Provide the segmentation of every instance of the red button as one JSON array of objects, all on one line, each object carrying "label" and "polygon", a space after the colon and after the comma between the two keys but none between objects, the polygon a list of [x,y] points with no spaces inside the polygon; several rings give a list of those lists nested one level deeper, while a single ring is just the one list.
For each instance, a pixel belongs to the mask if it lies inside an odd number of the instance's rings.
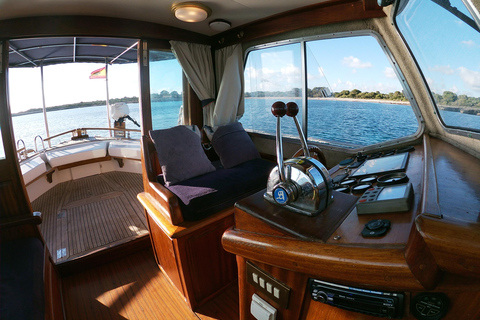
[{"label": "red button", "polygon": [[359,202],[366,202],[368,200],[366,199],[360,199]]}]

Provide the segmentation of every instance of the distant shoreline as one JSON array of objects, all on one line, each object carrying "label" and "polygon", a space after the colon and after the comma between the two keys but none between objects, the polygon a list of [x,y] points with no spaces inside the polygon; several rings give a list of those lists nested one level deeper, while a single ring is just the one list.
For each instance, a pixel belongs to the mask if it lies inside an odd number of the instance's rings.
[{"label": "distant shoreline", "polygon": [[[410,102],[406,101],[385,100],[381,99],[366,99],[344,98],[336,98],[332,97],[324,98],[318,98],[320,97],[314,98],[310,97],[307,99],[312,100],[321,100],[338,101],[359,102],[369,102],[374,103],[391,104],[406,105],[410,105]],[[291,99],[298,98],[300,97],[249,97],[244,99],[273,99],[286,100]]]}]

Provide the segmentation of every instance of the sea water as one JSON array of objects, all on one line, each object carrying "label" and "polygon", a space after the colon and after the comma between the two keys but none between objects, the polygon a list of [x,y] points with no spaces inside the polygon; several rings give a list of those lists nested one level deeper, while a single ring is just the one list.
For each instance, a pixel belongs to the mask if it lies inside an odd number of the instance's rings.
[{"label": "sea water", "polygon": [[[368,145],[407,136],[415,133],[418,127],[418,123],[410,105],[376,103],[357,101],[321,100],[309,100],[308,129],[308,138],[313,140],[332,141],[352,146]],[[108,128],[108,123],[106,106],[88,107],[47,112],[50,136],[78,128]],[[245,115],[240,120],[246,129],[269,134],[275,134],[276,118],[272,115],[270,110],[272,103],[279,99],[245,99]],[[47,137],[44,122],[43,113],[25,115],[12,117],[15,137],[15,141],[22,139],[28,148],[35,149],[34,140],[38,134],[43,138]],[[177,125],[181,101],[152,102],[152,122],[154,128],[167,128]],[[480,117],[456,112],[442,111],[442,117],[460,117],[467,126],[480,130]],[[297,131],[292,119],[286,116],[282,120],[282,129],[285,136],[297,137]],[[130,117],[140,123],[139,104],[129,103]],[[88,131],[89,136],[108,136],[108,131],[94,131]],[[52,141],[52,145],[70,139],[70,135],[64,135]],[[140,129],[129,119],[125,120],[127,129]],[[131,138],[140,139],[140,133],[131,133]],[[42,149],[41,142],[37,138],[37,148]],[[299,113],[298,117],[301,123],[303,119]]]}]

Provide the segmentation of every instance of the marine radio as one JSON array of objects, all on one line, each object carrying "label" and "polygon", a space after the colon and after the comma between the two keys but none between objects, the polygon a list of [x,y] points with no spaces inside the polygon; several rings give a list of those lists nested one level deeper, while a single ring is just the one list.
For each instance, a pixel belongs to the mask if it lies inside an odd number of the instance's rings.
[{"label": "marine radio", "polygon": [[314,279],[309,279],[309,289],[312,299],[329,305],[348,310],[371,315],[378,317],[383,317],[393,319],[401,319],[403,314],[404,306],[404,293],[383,292],[365,289],[355,288],[326,282]]},{"label": "marine radio", "polygon": [[[277,118],[276,133],[276,142],[277,164],[270,174],[267,185],[267,190],[263,197],[268,201],[284,207],[289,210],[309,216],[313,216],[324,210],[333,200],[332,189],[333,191],[333,183],[328,171],[321,162],[310,156],[306,140],[296,116],[299,110],[298,105],[294,102],[285,103],[278,101],[272,105],[271,112]],[[304,156],[289,159],[284,161],[283,156],[283,152],[281,128],[281,119],[285,114],[293,118],[296,125],[303,151]]]}]

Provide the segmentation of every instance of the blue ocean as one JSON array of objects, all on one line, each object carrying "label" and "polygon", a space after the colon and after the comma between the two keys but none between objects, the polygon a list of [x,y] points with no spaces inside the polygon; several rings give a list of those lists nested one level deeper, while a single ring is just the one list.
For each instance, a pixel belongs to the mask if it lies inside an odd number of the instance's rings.
[{"label": "blue ocean", "polygon": [[[417,121],[410,105],[387,104],[356,101],[322,100],[309,100],[309,115],[307,120],[308,139],[312,140],[337,142],[350,147],[373,144],[402,137],[415,133],[418,127]],[[50,136],[76,128],[108,128],[106,105],[73,109],[47,112]],[[240,120],[246,129],[262,133],[275,134],[276,118],[272,115],[270,110],[272,103],[278,100],[278,99],[245,99],[245,114]],[[13,117],[15,140],[22,139],[28,148],[34,149],[34,139],[38,134],[43,138],[47,137],[42,113],[31,114]],[[179,110],[181,105],[180,101],[152,103],[153,129],[167,128],[177,125]],[[443,111],[442,117],[461,117],[461,121],[474,128],[480,129],[480,116]],[[282,118],[282,129],[285,137],[298,137],[293,120],[286,116]],[[139,104],[129,104],[130,116],[140,123]],[[89,131],[89,136],[105,136],[107,131]],[[68,134],[53,140],[52,145],[69,139]],[[126,120],[126,129],[139,129],[133,122]],[[140,138],[140,133],[132,133],[131,138]],[[299,113],[298,119],[303,124],[304,118]],[[42,148],[38,139],[38,149]],[[284,102],[293,100],[289,99]]]}]

